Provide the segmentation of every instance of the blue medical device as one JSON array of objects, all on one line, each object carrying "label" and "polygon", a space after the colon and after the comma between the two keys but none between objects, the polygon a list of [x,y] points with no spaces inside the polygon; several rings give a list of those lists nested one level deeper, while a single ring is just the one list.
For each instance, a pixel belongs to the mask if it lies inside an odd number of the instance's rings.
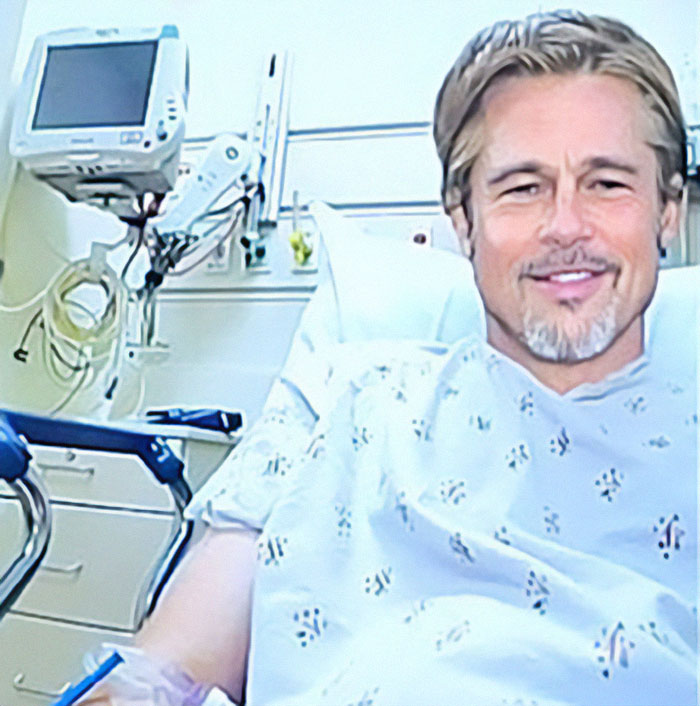
[{"label": "blue medical device", "polygon": [[68,688],[52,706],[71,706],[77,702],[81,697],[85,695],[101,681],[105,678],[120,664],[125,660],[115,651],[111,656],[97,667],[94,671],[87,675],[79,682],[75,685]]},{"label": "blue medical device", "polygon": [[52,418],[0,409],[0,414],[14,431],[22,436],[28,443],[47,446],[68,446],[81,449],[134,453],[139,457],[161,483],[174,485],[182,482],[184,465],[160,436],[124,430],[115,426],[100,425],[79,421]]},{"label": "blue medical device", "polygon": [[[170,490],[180,517],[180,525],[163,560],[151,580],[147,592],[140,596],[137,610],[138,624],[151,613],[166,582],[177,563],[192,532],[193,522],[183,518],[184,507],[193,495],[184,475],[184,465],[158,433],[144,433],[106,424],[101,425],[75,420],[49,418],[0,408],[0,480],[5,480],[16,491],[22,505],[29,532],[22,554],[0,578],[0,620],[5,615],[35,573],[46,553],[51,531],[51,514],[48,496],[40,477],[32,470],[29,445],[52,446],[135,454],[162,484]],[[195,410],[170,409],[157,411],[151,418],[152,422],[171,425],[184,424],[230,432],[238,430],[242,423],[242,415],[213,409]],[[93,671],[63,693],[53,706],[72,706],[125,660],[116,650]]]},{"label": "blue medical device", "polygon": [[240,430],[243,425],[243,415],[239,412],[231,412],[208,408],[194,409],[169,408],[158,410],[150,410],[146,412],[146,417],[150,423],[169,425],[177,425],[188,426],[231,434]]},{"label": "blue medical device", "polygon": [[159,434],[136,432],[115,426],[93,424],[82,421],[49,418],[0,408],[0,478],[7,480],[19,495],[30,532],[21,560],[16,561],[5,575],[0,577],[0,619],[29,581],[46,552],[50,533],[50,506],[40,477],[32,472],[29,462],[31,457],[26,444],[31,444],[136,454],[153,474],[171,493],[180,521],[163,560],[154,574],[145,593],[139,596],[136,618],[138,627],[153,610],[167,580],[176,566],[193,531],[193,522],[184,518],[184,508],[192,497],[192,492],[184,476],[184,465]]}]

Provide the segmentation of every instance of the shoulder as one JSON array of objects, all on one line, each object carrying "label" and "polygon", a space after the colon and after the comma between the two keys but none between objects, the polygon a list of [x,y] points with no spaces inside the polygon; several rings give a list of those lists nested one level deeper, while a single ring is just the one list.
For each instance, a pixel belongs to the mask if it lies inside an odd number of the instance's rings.
[{"label": "shoulder", "polygon": [[397,411],[403,408],[421,409],[429,406],[442,389],[449,387],[456,371],[463,365],[465,360],[474,361],[484,359],[485,353],[483,342],[477,335],[452,344],[418,341],[382,341],[364,342],[360,345],[344,344],[337,347],[332,358],[328,398],[333,401],[328,410],[327,418],[334,416],[337,423],[337,414],[342,408],[346,421],[359,415],[377,417],[378,422],[391,416],[392,409]]},{"label": "shoulder", "polygon": [[451,344],[428,341],[404,340],[388,340],[341,344],[335,347],[330,357],[331,365],[330,377],[338,388],[351,388],[355,389],[378,388],[401,382],[405,384],[423,382],[430,383],[436,381],[455,357],[467,355],[480,355],[482,347],[478,338],[473,337]]}]

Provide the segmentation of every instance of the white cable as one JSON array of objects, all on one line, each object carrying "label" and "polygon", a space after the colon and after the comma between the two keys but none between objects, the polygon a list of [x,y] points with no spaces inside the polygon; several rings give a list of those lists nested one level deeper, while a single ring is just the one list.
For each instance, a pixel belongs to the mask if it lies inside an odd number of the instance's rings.
[{"label": "white cable", "polygon": [[40,301],[45,295],[48,290],[47,286],[26,302],[22,304],[10,306],[0,303],[0,311],[8,313],[15,313],[30,307]]},{"label": "white cable", "polygon": [[[0,312],[11,313],[16,313],[32,306],[40,301],[47,293],[51,285],[48,286],[41,290],[29,300],[24,303],[16,305],[7,305],[0,302]],[[115,250],[130,241],[131,237],[127,229],[127,234],[122,238],[113,244],[105,243],[99,243],[108,251]],[[45,244],[50,251],[65,263],[70,264],[70,260],[65,256],[54,250],[45,241]]]},{"label": "white cable", "polygon": [[74,397],[80,389],[80,388],[84,386],[90,368],[89,364],[86,364],[83,374],[76,384],[69,392],[48,414],[48,416],[53,416],[65,408]]},{"label": "white cable", "polygon": [[[108,385],[115,376],[120,353],[126,298],[125,288],[114,271],[105,263],[100,272],[94,272],[91,260],[81,260],[70,265],[55,277],[49,287],[43,303],[42,314],[44,329],[44,340],[43,351],[46,367],[55,382],[61,385],[72,384],[72,388],[51,414],[60,411],[72,400],[79,390],[89,386],[98,374],[101,361],[110,360]],[[70,294],[83,284],[95,284],[103,288],[107,297],[107,304],[101,315],[97,316],[79,302],[70,299]],[[92,319],[89,326],[81,326],[75,322],[68,311],[72,307],[78,307]]]}]

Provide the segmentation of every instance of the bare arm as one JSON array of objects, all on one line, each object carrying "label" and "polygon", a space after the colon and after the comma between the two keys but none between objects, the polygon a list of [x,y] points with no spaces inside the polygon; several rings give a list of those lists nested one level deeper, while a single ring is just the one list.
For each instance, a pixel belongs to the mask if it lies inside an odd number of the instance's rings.
[{"label": "bare arm", "polygon": [[153,655],[177,664],[196,681],[219,686],[236,700],[240,700],[245,679],[249,644],[252,589],[258,533],[253,531],[208,529],[202,539],[185,558],[173,577],[171,586],[164,594],[154,613],[137,636],[136,645]]},{"label": "bare arm", "polygon": [[[186,556],[171,579],[156,609],[136,637],[135,644],[153,657],[174,663],[197,682],[217,686],[237,701],[241,700],[245,680],[249,645],[252,590],[258,533],[251,530],[210,528]],[[105,689],[91,695],[84,703],[96,706],[109,704]]]}]

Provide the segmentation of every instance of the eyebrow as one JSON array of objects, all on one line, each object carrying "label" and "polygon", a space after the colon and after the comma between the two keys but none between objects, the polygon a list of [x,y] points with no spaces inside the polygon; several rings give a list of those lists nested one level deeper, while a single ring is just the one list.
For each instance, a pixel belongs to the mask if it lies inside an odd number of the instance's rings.
[{"label": "eyebrow", "polygon": [[520,173],[537,173],[544,167],[541,164],[533,161],[525,161],[507,167],[497,172],[487,180],[488,187],[499,183],[505,180],[512,175]]},{"label": "eyebrow", "polygon": [[[502,182],[515,174],[529,174],[541,172],[544,167],[542,164],[534,161],[525,161],[507,167],[497,172],[487,180],[488,187]],[[608,168],[617,170],[634,175],[638,174],[638,169],[634,166],[628,163],[612,158],[604,156],[597,156],[589,159],[584,162],[585,171]]]},{"label": "eyebrow", "polygon": [[608,168],[620,171],[634,175],[638,174],[638,168],[628,163],[604,156],[600,156],[598,157],[594,157],[586,161],[585,165],[589,170],[602,169]]}]

